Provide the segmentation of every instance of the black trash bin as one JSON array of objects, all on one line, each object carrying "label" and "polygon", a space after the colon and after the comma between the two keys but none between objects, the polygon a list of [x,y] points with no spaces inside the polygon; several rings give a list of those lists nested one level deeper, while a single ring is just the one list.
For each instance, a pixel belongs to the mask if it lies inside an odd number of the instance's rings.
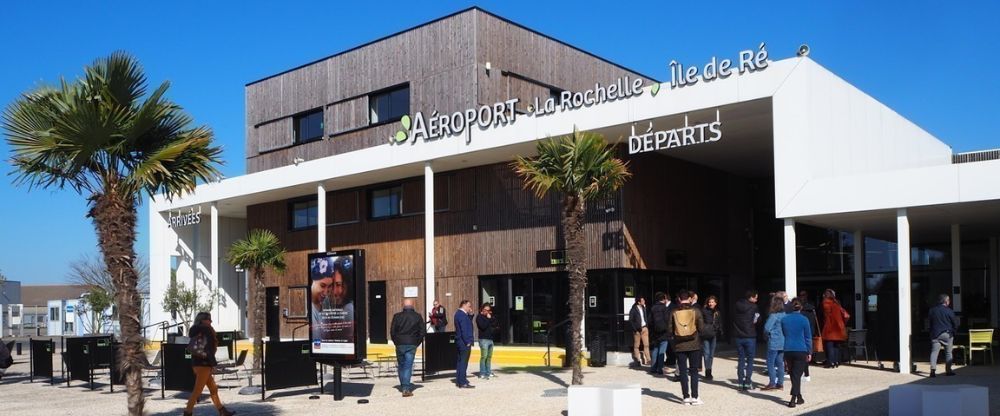
[{"label": "black trash bin", "polygon": [[588,361],[588,366],[593,367],[604,367],[607,363],[607,351],[606,342],[603,336],[597,334],[589,346],[590,354],[590,358]]}]

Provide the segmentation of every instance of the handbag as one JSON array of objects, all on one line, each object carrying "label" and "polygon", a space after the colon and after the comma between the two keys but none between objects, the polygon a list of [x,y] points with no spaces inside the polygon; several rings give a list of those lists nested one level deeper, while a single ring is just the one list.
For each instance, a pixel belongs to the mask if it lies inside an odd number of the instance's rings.
[{"label": "handbag", "polygon": [[812,338],[813,348],[814,353],[820,353],[824,352],[823,344],[823,340],[821,336],[817,336]]},{"label": "handbag", "polygon": [[207,343],[206,338],[203,334],[197,336],[191,337],[187,346],[187,349],[193,358],[200,359],[207,359],[208,355],[206,349]]}]

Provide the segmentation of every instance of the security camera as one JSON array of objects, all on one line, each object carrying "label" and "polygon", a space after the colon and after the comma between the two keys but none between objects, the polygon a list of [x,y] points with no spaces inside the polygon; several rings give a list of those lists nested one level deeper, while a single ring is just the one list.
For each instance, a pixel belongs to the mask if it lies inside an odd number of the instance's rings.
[{"label": "security camera", "polygon": [[805,44],[801,44],[797,50],[797,56],[801,57],[805,57],[809,55],[810,51],[809,45]]}]

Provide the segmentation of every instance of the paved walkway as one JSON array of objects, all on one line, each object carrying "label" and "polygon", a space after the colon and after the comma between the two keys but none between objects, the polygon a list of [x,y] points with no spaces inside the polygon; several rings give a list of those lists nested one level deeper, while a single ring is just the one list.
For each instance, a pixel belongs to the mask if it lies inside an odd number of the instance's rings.
[{"label": "paved walkway", "polygon": [[[260,402],[260,396],[241,396],[236,393],[245,382],[220,381],[222,401],[241,415],[285,414],[289,415],[336,414],[369,415],[473,414],[477,415],[563,415],[567,409],[565,391],[570,375],[568,370],[537,367],[495,369],[501,376],[491,380],[472,379],[476,389],[456,389],[447,374],[420,384],[413,397],[404,399],[394,388],[397,383],[395,377],[364,378],[356,374],[345,384],[346,400],[335,402],[329,390],[316,401],[307,398],[319,388],[295,388],[268,392],[270,401]],[[735,360],[724,354],[715,360],[715,381],[702,383],[700,396],[707,404],[694,408],[680,404],[680,384],[661,377],[650,376],[644,371],[620,367],[585,368],[585,383],[590,384],[626,381],[640,383],[643,388],[643,414],[700,415],[883,415],[887,413],[887,389],[889,385],[906,383],[947,384],[972,384],[989,386],[991,390],[991,414],[1000,414],[1000,367],[975,366],[958,369],[959,376],[930,379],[919,375],[902,375],[872,368],[845,366],[835,369],[812,368],[812,381],[804,384],[804,396],[807,403],[793,410],[784,407],[790,382],[783,393],[753,392],[748,394],[736,392],[731,383],[735,376]],[[70,415],[108,415],[125,414],[125,395],[117,385],[113,394],[105,384],[91,392],[83,382],[75,381],[68,388],[64,383],[51,386],[45,381],[27,382],[28,365],[25,356],[15,356],[18,360],[0,383],[0,405],[5,416],[49,414]],[[188,395],[168,392],[166,399],[160,399],[160,391],[149,390],[146,407],[149,415],[180,415]],[[204,415],[216,414],[204,395],[195,414]],[[766,375],[754,375],[755,383],[766,382]],[[362,397],[369,400],[368,404],[356,403]],[[478,368],[477,363],[471,363],[470,369]]]}]

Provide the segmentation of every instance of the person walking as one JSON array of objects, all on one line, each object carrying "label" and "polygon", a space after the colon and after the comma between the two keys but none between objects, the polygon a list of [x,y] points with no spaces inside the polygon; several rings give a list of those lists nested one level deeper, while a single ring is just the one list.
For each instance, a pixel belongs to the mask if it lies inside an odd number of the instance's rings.
[{"label": "person walking", "polygon": [[705,325],[705,331],[703,331],[702,344],[702,351],[705,373],[703,378],[707,380],[713,380],[712,367],[718,339],[723,336],[723,326],[721,314],[718,308],[718,300],[713,294],[707,298],[703,311],[703,318]]},{"label": "person walking", "polygon": [[491,361],[494,344],[494,340],[497,333],[496,320],[492,313],[492,305],[489,303],[482,303],[479,315],[476,318],[476,323],[479,333],[480,358],[479,379],[495,378],[497,376],[492,372]]},{"label": "person walking", "polygon": [[808,301],[808,292],[804,290],[799,292],[798,299],[802,305],[801,313],[809,322],[813,340],[812,354],[809,361],[806,364],[802,380],[807,382],[811,381],[810,372],[810,367],[814,362],[816,353],[822,352],[822,338],[820,335],[821,331],[819,325],[815,306]]},{"label": "person walking", "polygon": [[678,293],[679,305],[669,316],[667,332],[672,335],[675,354],[677,358],[677,366],[681,385],[684,405],[701,405],[705,403],[699,398],[698,386],[699,382],[699,374],[696,370],[701,358],[701,341],[699,332],[704,329],[705,325],[701,310],[692,306],[692,300],[688,291],[682,290]]},{"label": "person walking", "polygon": [[400,383],[400,388],[403,397],[412,397],[415,386],[411,382],[416,349],[422,342],[426,334],[426,329],[421,315],[415,311],[413,299],[404,299],[402,311],[393,315],[390,327],[390,335],[395,346],[398,368],[398,376]]},{"label": "person walking", "polygon": [[435,333],[446,331],[448,322],[446,308],[440,304],[438,300],[434,300],[432,309],[428,314],[431,325]]},{"label": "person walking", "polygon": [[661,291],[654,294],[654,304],[650,309],[650,319],[651,323],[650,338],[653,347],[651,359],[652,364],[649,373],[656,375],[663,375],[667,350],[669,343],[669,333],[667,329],[669,317],[669,312],[667,306],[669,296]]},{"label": "person walking", "polygon": [[936,371],[938,356],[941,349],[944,348],[945,352],[945,361],[946,371],[945,375],[950,376],[957,375],[952,370],[953,357],[952,353],[953,341],[959,325],[959,320],[955,313],[950,307],[950,296],[946,294],[940,294],[938,304],[930,308],[928,316],[930,327],[931,342],[930,363],[930,377],[936,377]]},{"label": "person walking", "polygon": [[783,384],[785,368],[784,357],[783,353],[784,347],[784,338],[781,325],[781,321],[785,316],[785,305],[783,296],[777,295],[772,300],[769,310],[769,315],[764,327],[764,332],[767,336],[768,344],[768,349],[766,363],[769,382],[762,390],[783,390]]},{"label": "person walking", "polygon": [[633,366],[641,366],[649,364],[650,353],[649,344],[649,336],[645,298],[641,296],[636,299],[631,309],[629,315],[629,322],[632,329],[633,337]]},{"label": "person walking", "polygon": [[743,298],[734,305],[733,326],[738,355],[737,377],[738,379],[738,391],[748,391],[755,390],[751,380],[754,368],[754,361],[756,349],[756,328],[760,315],[757,308],[758,294],[756,290],[748,290]]},{"label": "person walking", "polygon": [[847,340],[847,336],[846,321],[851,317],[848,313],[840,304],[833,289],[828,289],[824,292],[822,305],[824,316],[822,335],[824,342],[824,349],[827,356],[827,361],[823,368],[834,368],[839,367],[840,361],[839,344]]},{"label": "person walking", "polygon": [[228,416],[233,415],[237,412],[227,410],[222,404],[218,394],[218,389],[213,376],[213,370],[218,365],[215,357],[217,350],[217,342],[216,333],[212,326],[212,319],[210,314],[206,312],[199,312],[194,319],[194,324],[189,330],[188,335],[190,339],[188,350],[191,355],[192,369],[195,375],[195,383],[183,414],[187,416],[193,415],[193,410],[204,388],[208,387],[212,401],[220,416]]},{"label": "person walking", "polygon": [[458,355],[456,369],[456,385],[460,388],[475,388],[469,382],[467,378],[467,373],[468,363],[471,353],[471,348],[474,342],[472,318],[473,311],[470,300],[462,300],[459,308],[456,312],[454,317],[455,333],[455,343],[458,350]]},{"label": "person walking", "polygon": [[792,408],[805,402],[802,395],[801,382],[802,375],[812,354],[812,336],[811,325],[806,317],[802,315],[803,304],[798,298],[792,301],[792,313],[786,315],[781,322],[781,330],[783,334],[785,355],[789,363],[791,372],[791,398],[787,405]]}]

